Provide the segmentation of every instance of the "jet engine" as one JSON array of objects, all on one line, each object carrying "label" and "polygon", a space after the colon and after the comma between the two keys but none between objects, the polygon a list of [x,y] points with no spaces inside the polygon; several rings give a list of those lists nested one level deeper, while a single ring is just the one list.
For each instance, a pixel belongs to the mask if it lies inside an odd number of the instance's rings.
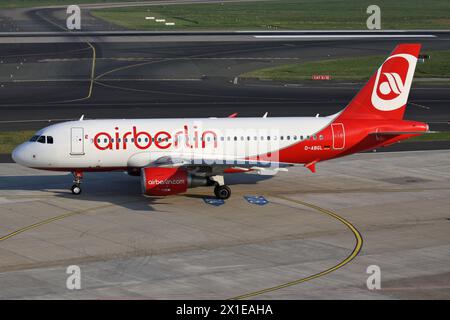
[{"label": "jet engine", "polygon": [[141,170],[141,185],[143,194],[151,196],[163,196],[176,194],[185,192],[189,188],[200,186],[206,186],[211,184],[208,178],[191,175],[184,168],[180,168],[147,167],[142,169]]}]

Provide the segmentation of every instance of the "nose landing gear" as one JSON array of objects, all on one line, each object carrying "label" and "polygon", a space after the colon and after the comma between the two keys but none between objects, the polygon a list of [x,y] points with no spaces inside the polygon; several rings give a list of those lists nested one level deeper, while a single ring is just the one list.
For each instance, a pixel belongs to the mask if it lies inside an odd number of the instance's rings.
[{"label": "nose landing gear", "polygon": [[81,181],[83,177],[83,173],[80,171],[76,171],[72,172],[74,178],[73,183],[74,181],[74,185],[72,185],[71,190],[74,195],[78,195],[81,194],[82,190],[80,186],[81,185]]}]

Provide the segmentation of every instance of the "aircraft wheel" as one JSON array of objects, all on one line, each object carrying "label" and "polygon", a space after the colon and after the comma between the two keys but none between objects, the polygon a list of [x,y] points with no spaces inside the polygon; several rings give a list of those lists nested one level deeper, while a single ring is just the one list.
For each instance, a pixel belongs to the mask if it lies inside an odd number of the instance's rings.
[{"label": "aircraft wheel", "polygon": [[80,194],[82,190],[80,186],[76,184],[74,184],[71,188],[72,193],[76,195],[79,195]]},{"label": "aircraft wheel", "polygon": [[218,199],[222,199],[225,200],[231,197],[231,190],[228,186],[224,185],[220,185],[222,186],[216,186],[214,190],[215,195]]}]

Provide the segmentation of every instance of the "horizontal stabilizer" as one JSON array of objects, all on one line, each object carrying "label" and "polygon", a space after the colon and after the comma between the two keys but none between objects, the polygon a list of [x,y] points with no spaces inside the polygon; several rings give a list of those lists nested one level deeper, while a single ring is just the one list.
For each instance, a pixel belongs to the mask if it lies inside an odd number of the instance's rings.
[{"label": "horizontal stabilizer", "polygon": [[368,134],[373,135],[396,135],[413,134],[423,134],[438,133],[434,131],[384,131],[380,131],[378,132],[372,132]]}]

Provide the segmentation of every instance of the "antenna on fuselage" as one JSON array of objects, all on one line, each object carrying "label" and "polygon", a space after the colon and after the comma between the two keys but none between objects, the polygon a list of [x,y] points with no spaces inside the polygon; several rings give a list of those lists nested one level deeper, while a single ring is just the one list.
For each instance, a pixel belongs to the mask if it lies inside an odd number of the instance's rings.
[{"label": "antenna on fuselage", "polygon": [[79,121],[83,121],[84,117],[84,113],[80,118]]}]

